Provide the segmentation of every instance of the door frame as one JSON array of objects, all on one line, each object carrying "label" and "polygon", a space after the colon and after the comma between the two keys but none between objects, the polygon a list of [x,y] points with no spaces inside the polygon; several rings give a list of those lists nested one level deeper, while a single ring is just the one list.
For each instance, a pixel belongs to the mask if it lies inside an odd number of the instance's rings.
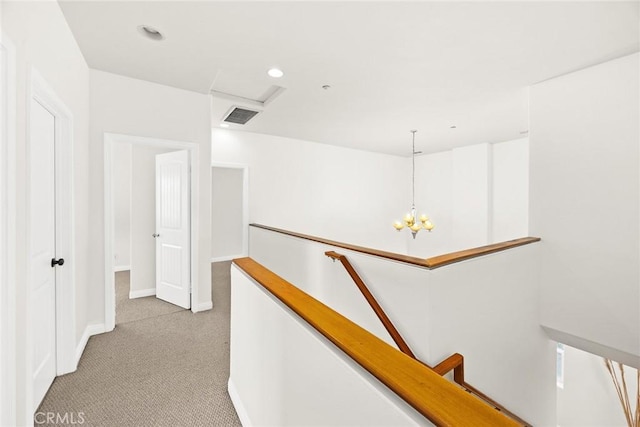
[{"label": "door frame", "polygon": [[4,284],[0,288],[0,347],[4,349],[0,354],[0,425],[16,425],[16,353],[15,349],[16,329],[16,274],[15,270],[16,228],[16,173],[15,169],[16,147],[16,68],[14,44],[2,33],[0,37],[0,104],[0,283]]},{"label": "door frame", "polygon": [[[242,240],[242,253],[234,255],[213,258],[211,256],[211,262],[228,261],[237,258],[248,256],[249,238],[249,167],[245,164],[217,162],[212,162],[211,168],[218,168],[239,169],[243,170],[243,180],[242,184],[243,198],[242,203],[243,207],[242,218],[243,233]],[[213,216],[213,200],[212,203],[212,211],[211,215]]]},{"label": "door frame", "polygon": [[[31,110],[32,102],[38,102],[55,117],[55,150],[54,154],[55,170],[55,213],[56,235],[55,249],[57,257],[63,257],[69,260],[63,268],[56,269],[55,275],[56,345],[56,376],[75,371],[77,367],[75,356],[76,350],[76,333],[75,274],[74,231],[75,225],[73,183],[74,170],[73,153],[73,114],[37,70],[31,66],[29,73],[30,86],[28,88],[26,119],[26,202],[27,208],[26,212],[30,212],[31,204],[30,198],[31,166],[29,162],[32,147],[30,142]],[[33,402],[32,361],[34,348],[31,319],[31,271],[30,260],[27,256],[26,265],[27,301],[25,313],[26,321],[26,369],[27,377],[25,407],[29,420],[32,415]],[[27,254],[30,254],[31,223],[26,220],[26,238]]]},{"label": "door frame", "polygon": [[191,309],[192,313],[198,312],[198,261],[199,257],[198,248],[199,218],[199,178],[197,173],[199,162],[199,147],[197,143],[111,133],[104,133],[104,237],[105,287],[104,291],[105,299],[105,331],[112,331],[115,327],[115,285],[113,256],[114,224],[112,186],[113,164],[113,143],[123,143],[151,147],[162,147],[189,151],[190,181],[190,241]]}]

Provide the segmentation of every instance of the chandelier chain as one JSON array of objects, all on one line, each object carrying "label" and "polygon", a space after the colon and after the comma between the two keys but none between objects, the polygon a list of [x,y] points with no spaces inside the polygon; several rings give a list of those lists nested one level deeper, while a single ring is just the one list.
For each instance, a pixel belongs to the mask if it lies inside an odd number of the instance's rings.
[{"label": "chandelier chain", "polygon": [[412,130],[412,184],[412,207],[414,210],[415,206],[415,152],[415,135],[417,131],[418,130]]}]

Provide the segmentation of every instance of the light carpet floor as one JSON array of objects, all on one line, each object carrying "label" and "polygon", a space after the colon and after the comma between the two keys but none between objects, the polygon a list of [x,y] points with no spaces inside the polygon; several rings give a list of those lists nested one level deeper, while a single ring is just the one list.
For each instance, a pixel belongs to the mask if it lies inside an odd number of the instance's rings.
[{"label": "light carpet floor", "polygon": [[129,298],[130,282],[130,271],[124,271],[115,273],[116,303],[116,325],[176,312],[184,310],[181,307],[168,303],[153,296],[131,299]]},{"label": "light carpet floor", "polygon": [[128,300],[128,287],[120,286],[127,294],[127,304],[139,304],[141,308],[139,312],[133,306],[124,308],[118,304],[118,323],[114,331],[92,337],[87,345],[76,372],[56,378],[38,411],[77,414],[81,412],[85,426],[121,427],[126,426],[240,426],[239,420],[227,392],[227,383],[229,375],[230,262],[212,264],[212,291],[215,309],[195,314],[187,310],[169,310],[162,304],[157,305],[145,298]]}]

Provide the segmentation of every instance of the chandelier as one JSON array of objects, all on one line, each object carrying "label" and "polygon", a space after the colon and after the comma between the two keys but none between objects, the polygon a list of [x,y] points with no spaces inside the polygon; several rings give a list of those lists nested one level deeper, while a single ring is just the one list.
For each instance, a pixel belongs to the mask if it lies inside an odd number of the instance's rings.
[{"label": "chandelier", "polygon": [[415,155],[418,154],[415,150],[415,135],[418,130],[411,130],[412,136],[412,206],[410,211],[404,217],[402,221],[395,221],[393,225],[396,230],[398,231],[402,230],[405,226],[410,230],[414,239],[420,230],[424,229],[430,232],[435,227],[426,214],[421,214],[418,218],[415,206]]}]

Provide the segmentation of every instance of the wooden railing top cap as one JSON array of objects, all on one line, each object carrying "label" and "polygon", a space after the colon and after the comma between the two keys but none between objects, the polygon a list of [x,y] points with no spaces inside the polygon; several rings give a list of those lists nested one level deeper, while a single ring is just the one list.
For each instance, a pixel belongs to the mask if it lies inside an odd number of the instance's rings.
[{"label": "wooden railing top cap", "polygon": [[422,258],[385,251],[350,244],[295,232],[258,224],[251,224],[251,226],[295,237],[345,249],[412,265],[429,269],[433,269],[470,259],[517,247],[540,241],[539,237],[526,237],[493,244],[450,253],[424,259]]}]

